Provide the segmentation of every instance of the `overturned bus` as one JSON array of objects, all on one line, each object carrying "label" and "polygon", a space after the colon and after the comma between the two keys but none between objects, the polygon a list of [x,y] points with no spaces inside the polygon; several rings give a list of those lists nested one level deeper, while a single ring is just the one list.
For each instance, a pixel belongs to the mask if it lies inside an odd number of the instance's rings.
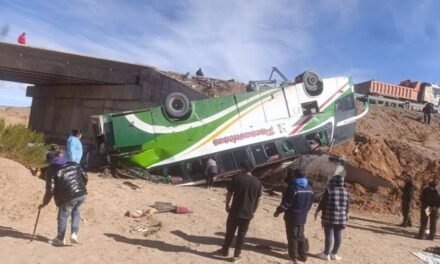
[{"label": "overturned bus", "polygon": [[368,111],[367,102],[363,113],[356,116],[356,106],[352,80],[348,77],[340,77],[320,79],[316,73],[308,71],[291,81],[284,78],[283,82],[269,81],[250,82],[248,92],[227,96],[191,101],[183,93],[172,93],[166,97],[163,105],[146,109],[94,116],[92,118],[94,129],[100,149],[108,155],[110,163],[128,168],[136,167],[160,175],[164,174],[182,177],[184,182],[192,182],[204,179],[204,160],[208,157],[214,157],[223,176],[233,175],[238,172],[239,161],[248,160],[258,169],[287,160],[292,160],[302,154],[309,153],[312,147],[326,145],[338,145],[353,138],[355,131],[355,121]]}]

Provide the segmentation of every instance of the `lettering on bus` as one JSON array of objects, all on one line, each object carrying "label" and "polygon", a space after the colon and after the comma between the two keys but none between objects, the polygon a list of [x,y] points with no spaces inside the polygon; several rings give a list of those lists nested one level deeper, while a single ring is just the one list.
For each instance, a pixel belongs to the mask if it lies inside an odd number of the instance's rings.
[{"label": "lettering on bus", "polygon": [[216,145],[231,143],[234,143],[238,141],[259,136],[271,136],[275,134],[273,127],[270,128],[254,130],[254,131],[245,132],[238,134],[224,137],[215,139],[213,140],[213,144]]}]

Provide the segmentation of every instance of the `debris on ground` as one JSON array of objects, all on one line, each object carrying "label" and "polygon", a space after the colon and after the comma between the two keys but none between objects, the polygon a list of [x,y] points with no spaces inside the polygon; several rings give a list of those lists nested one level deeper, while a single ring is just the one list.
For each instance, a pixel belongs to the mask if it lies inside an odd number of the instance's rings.
[{"label": "debris on ground", "polygon": [[123,181],[125,182],[121,183],[129,187],[133,190],[141,189],[141,187],[128,181]]},{"label": "debris on ground", "polygon": [[136,232],[141,233],[146,237],[156,233],[161,230],[162,226],[162,223],[160,222],[156,222],[158,223],[148,225],[147,227],[143,226],[136,226],[129,231],[132,232]]},{"label": "debris on ground", "polygon": [[173,212],[177,214],[185,214],[192,213],[191,209],[187,208],[188,207],[178,206],[174,205],[168,202],[155,202],[155,203],[152,208],[156,208],[159,213],[172,212]]},{"label": "debris on ground", "polygon": [[146,216],[151,216],[156,213],[158,212],[158,210],[154,208],[150,208],[146,209],[137,209],[133,211],[127,211],[124,215],[128,217],[135,218],[140,218]]},{"label": "debris on ground", "polygon": [[165,71],[161,72],[172,78],[187,85],[196,90],[208,96],[213,97],[242,93],[246,91],[246,84],[237,82],[233,79],[227,80],[216,79],[203,76],[193,76],[189,73],[184,74],[173,72]]},{"label": "debris on ground", "polygon": [[429,264],[440,264],[440,255],[435,254],[427,252],[422,251],[420,252],[412,252],[412,254],[416,256],[420,259],[423,260],[424,263]]}]

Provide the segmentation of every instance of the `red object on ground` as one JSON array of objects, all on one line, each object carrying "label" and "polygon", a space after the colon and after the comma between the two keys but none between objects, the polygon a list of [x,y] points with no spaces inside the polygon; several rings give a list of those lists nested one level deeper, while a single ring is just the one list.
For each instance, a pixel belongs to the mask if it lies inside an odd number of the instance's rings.
[{"label": "red object on ground", "polygon": [[178,184],[182,182],[183,180],[183,178],[181,177],[173,176],[171,179],[171,183],[174,184]]},{"label": "red object on ground", "polygon": [[26,35],[27,34],[23,33],[18,37],[18,43],[24,45],[26,44]]},{"label": "red object on ground", "polygon": [[188,208],[184,207],[176,206],[176,210],[175,213],[178,214],[186,214],[191,213],[191,210]]}]

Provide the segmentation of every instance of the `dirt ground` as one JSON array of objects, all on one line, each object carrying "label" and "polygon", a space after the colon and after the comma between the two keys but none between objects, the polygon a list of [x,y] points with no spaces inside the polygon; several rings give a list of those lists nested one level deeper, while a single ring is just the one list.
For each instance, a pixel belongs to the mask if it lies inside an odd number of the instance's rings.
[{"label": "dirt ground", "polygon": [[[53,202],[41,211],[36,238],[32,243],[30,240],[37,214],[37,206],[41,202],[44,192],[44,181],[31,176],[27,169],[10,160],[0,159],[0,192],[2,196],[0,203],[0,249],[1,263],[60,263],[60,259],[69,263],[221,263],[226,260],[210,253],[219,248],[222,243],[225,230],[226,213],[224,211],[225,188],[219,187],[209,190],[199,187],[188,188],[154,184],[140,180],[129,180],[141,188],[133,190],[120,179],[104,179],[95,174],[89,174],[88,197],[82,209],[82,218],[80,232],[80,244],[61,247],[54,247],[46,242],[56,235],[56,208]],[[412,238],[418,227],[406,229],[395,226],[401,221],[398,216],[355,211],[344,234],[344,241],[340,254],[344,259],[339,263],[423,263],[410,253],[439,244],[439,235],[434,241],[418,240]],[[243,263],[288,263],[283,219],[272,216],[280,198],[266,195],[262,199],[262,203],[250,227],[243,253]],[[182,214],[166,213],[135,219],[124,216],[126,210],[145,209],[156,201],[162,201],[189,207],[193,210],[192,214]],[[323,249],[323,232],[318,221],[313,220],[314,205],[306,226],[306,234],[309,238],[311,246],[310,253],[315,255]],[[147,236],[132,229],[157,224],[159,220],[162,226],[158,232]],[[324,262],[312,256],[307,263],[319,263]],[[418,218],[418,212],[413,212],[414,218]],[[69,229],[66,236],[70,236]]]},{"label": "dirt ground", "polygon": [[8,107],[0,106],[0,118],[4,119],[6,125],[13,124],[22,124],[27,126],[29,121],[30,109],[29,107]]},{"label": "dirt ground", "polygon": [[[410,173],[413,177],[416,188],[416,198],[425,184],[433,179],[440,181],[440,114],[433,114],[431,125],[423,124],[423,113],[390,107],[371,105],[369,113],[357,122],[356,133],[354,140],[333,149],[332,153],[346,156],[349,164],[365,171],[387,182],[390,187],[384,188],[367,188],[358,184],[350,187],[356,197],[355,201],[358,207],[372,209],[376,211],[391,212],[396,209],[396,198],[400,197],[402,187],[404,183],[402,177],[402,173]],[[418,206],[418,198],[415,202]]]}]

